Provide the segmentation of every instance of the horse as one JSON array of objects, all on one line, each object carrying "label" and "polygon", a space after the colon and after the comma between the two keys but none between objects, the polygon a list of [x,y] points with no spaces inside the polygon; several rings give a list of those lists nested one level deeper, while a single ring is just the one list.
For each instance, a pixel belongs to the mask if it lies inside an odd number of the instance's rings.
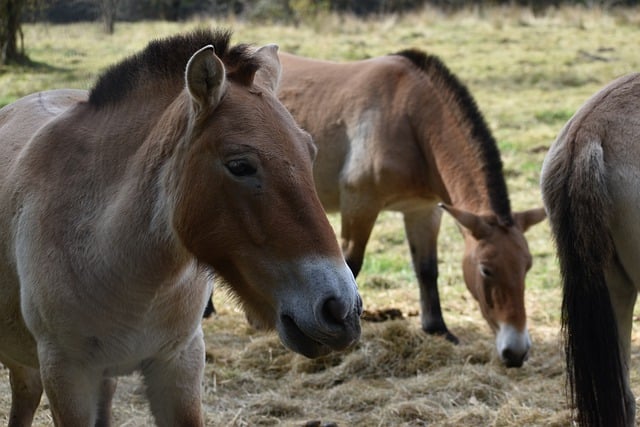
[{"label": "horse", "polygon": [[541,176],[541,189],[557,251],[563,290],[561,318],[567,369],[567,386],[572,407],[577,410],[577,421],[580,426],[635,426],[635,400],[629,384],[630,349],[634,307],[640,285],[640,269],[636,258],[640,250],[640,229],[637,212],[640,208],[640,82],[640,73],[635,73],[614,80],[588,99],[565,125],[545,156]]},{"label": "horse", "polygon": [[348,265],[356,276],[361,269],[366,245],[379,212],[383,210],[401,211],[415,272],[420,288],[421,326],[425,332],[444,336],[455,344],[459,340],[448,330],[442,315],[437,283],[438,273],[437,240],[443,210],[452,215],[461,228],[465,243],[463,270],[466,286],[479,304],[482,314],[495,334],[498,354],[507,366],[520,367],[527,358],[531,344],[527,327],[524,294],[526,273],[533,263],[523,232],[546,217],[542,207],[512,214],[499,149],[470,92],[439,58],[415,49],[408,49],[395,54],[346,63],[321,61],[280,52],[283,72],[278,95],[300,125],[312,134],[318,150],[313,170],[316,188],[325,210],[331,212],[339,211],[341,216],[341,246]]},{"label": "horse", "polygon": [[276,46],[230,45],[230,30],[201,29],[151,41],[146,48],[105,70],[91,90],[58,89],[29,95],[0,109],[0,361],[9,368],[12,394],[9,426],[30,425],[44,389],[56,426],[110,425],[111,401],[118,376],[140,371],[153,417],[159,426],[202,426],[201,385],[205,360],[201,316],[212,288],[209,271],[220,276],[254,323],[276,330],[284,346],[309,358],[348,348],[359,339],[362,300],[313,185],[312,162],[316,150],[309,135],[301,129],[274,94],[281,70]]}]

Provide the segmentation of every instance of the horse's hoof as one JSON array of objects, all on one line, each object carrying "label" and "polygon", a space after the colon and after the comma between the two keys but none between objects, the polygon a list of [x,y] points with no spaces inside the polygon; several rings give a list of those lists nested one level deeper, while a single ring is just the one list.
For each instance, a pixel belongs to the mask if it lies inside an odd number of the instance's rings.
[{"label": "horse's hoof", "polygon": [[427,334],[435,336],[443,337],[448,341],[455,345],[458,345],[460,341],[459,340],[456,336],[449,332],[449,330],[445,328],[443,329],[440,328],[436,329],[426,329],[422,328]]},{"label": "horse's hoof", "polygon": [[458,345],[460,341],[459,340],[456,336],[447,331],[445,335],[445,339],[450,342],[454,344],[454,345]]}]

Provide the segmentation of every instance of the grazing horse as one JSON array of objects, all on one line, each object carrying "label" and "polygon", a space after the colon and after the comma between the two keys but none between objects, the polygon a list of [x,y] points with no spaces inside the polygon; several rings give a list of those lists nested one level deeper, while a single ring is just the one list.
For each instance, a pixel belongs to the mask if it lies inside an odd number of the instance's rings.
[{"label": "grazing horse", "polygon": [[465,242],[463,269],[466,285],[479,304],[483,315],[495,333],[498,353],[507,366],[521,366],[528,354],[531,345],[526,323],[524,296],[526,273],[531,266],[531,257],[523,232],[545,217],[543,208],[512,214],[499,152],[494,139],[468,90],[437,57],[412,49],[397,54],[349,63],[324,62],[285,54],[279,55],[284,68],[278,96],[303,128],[310,132],[319,148],[313,171],[317,190],[326,211],[340,211],[342,250],[351,269],[356,276],[362,266],[365,247],[380,210],[402,211],[414,269],[419,282],[422,327],[427,333],[442,334],[452,341],[457,342],[446,326],[441,311],[437,283],[438,272],[437,241],[442,208],[453,216],[461,227]]},{"label": "grazing horse", "polygon": [[100,426],[110,424],[110,404],[117,376],[140,370],[156,424],[164,426],[205,424],[200,400],[204,358],[204,343],[200,319],[211,289],[208,270],[220,274],[254,323],[276,329],[285,346],[310,358],[348,347],[359,338],[361,302],[356,285],[313,186],[312,159],[316,151],[308,134],[302,131],[274,94],[281,69],[275,44],[256,49],[245,45],[229,46],[230,32],[200,30],[152,42],[142,51],[107,70],[90,91],[58,90],[32,94],[0,110],[0,361],[9,368],[12,392],[10,426],[30,425],[44,388],[56,426]]},{"label": "grazing horse", "polygon": [[577,409],[577,421],[580,426],[635,426],[635,400],[629,384],[630,349],[634,307],[640,285],[640,223],[637,218],[640,207],[640,74],[632,74],[615,80],[590,98],[565,125],[544,159],[541,180],[542,194],[556,244],[563,286],[562,321],[565,343],[568,387],[573,406]]}]

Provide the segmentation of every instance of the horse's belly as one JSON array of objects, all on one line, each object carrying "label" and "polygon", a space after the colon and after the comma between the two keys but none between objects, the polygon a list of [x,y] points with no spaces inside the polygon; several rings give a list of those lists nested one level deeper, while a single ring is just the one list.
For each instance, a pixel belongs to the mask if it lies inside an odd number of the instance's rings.
[{"label": "horse's belly", "polygon": [[387,205],[384,206],[384,210],[403,212],[403,213],[421,210],[430,209],[439,201],[435,198],[415,197],[407,197],[401,199],[389,201]]},{"label": "horse's belly", "polygon": [[0,265],[0,361],[17,363],[28,366],[34,367],[38,366],[35,340],[26,326],[21,312],[19,287],[16,279],[14,275],[7,271],[7,266]]}]

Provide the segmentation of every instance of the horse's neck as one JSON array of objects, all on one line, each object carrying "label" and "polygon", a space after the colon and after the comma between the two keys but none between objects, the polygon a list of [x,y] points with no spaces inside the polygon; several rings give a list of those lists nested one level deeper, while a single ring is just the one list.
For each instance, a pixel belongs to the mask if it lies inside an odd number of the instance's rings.
[{"label": "horse's neck", "polygon": [[465,128],[460,126],[456,118],[445,109],[439,109],[424,114],[418,137],[425,153],[431,153],[437,172],[436,176],[442,181],[434,186],[440,193],[441,199],[458,207],[477,213],[490,212],[491,206],[482,157],[477,148],[470,141],[470,132]]},{"label": "horse's neck", "polygon": [[161,276],[164,270],[170,272],[189,260],[189,256],[173,232],[171,221],[170,206],[163,182],[166,165],[171,161],[178,132],[163,132],[162,129],[180,129],[178,113],[174,111],[164,112],[160,106],[151,114],[148,110],[143,117],[127,117],[116,114],[110,120],[127,120],[128,127],[137,128],[128,135],[131,139],[120,144],[130,143],[132,147],[120,149],[125,156],[118,159],[121,170],[115,178],[116,182],[112,183],[113,192],[109,196],[101,219],[99,231],[103,237],[105,246],[116,245],[120,247],[124,246],[126,257],[138,257],[139,267],[156,271],[151,276]]}]

